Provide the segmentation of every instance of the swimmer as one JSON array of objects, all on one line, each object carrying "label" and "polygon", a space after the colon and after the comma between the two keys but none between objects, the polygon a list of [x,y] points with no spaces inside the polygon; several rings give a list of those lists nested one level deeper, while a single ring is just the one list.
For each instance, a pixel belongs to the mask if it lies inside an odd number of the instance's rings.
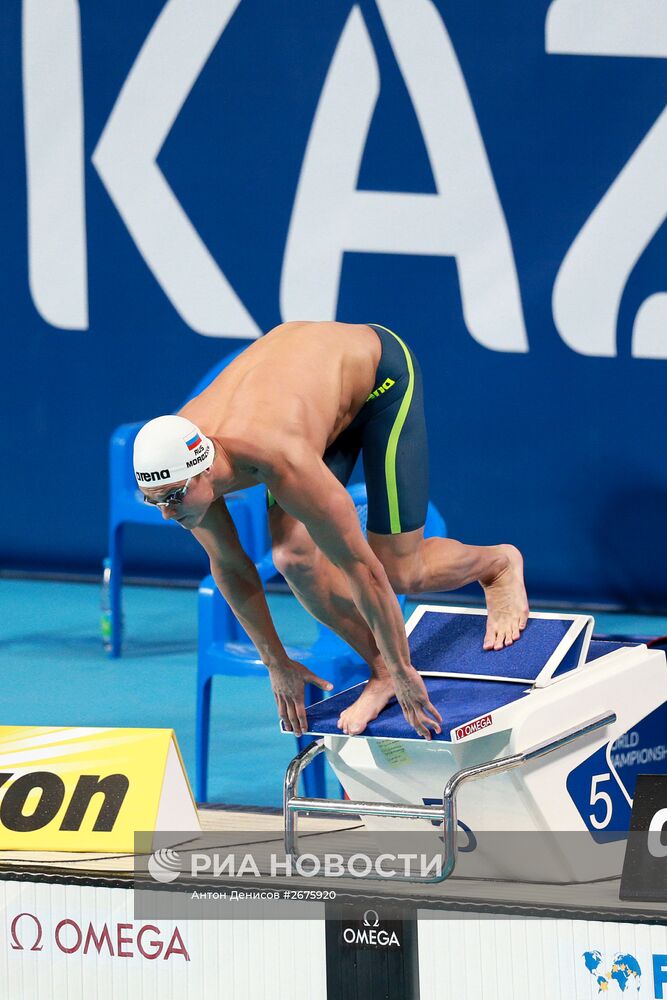
[{"label": "swimmer", "polygon": [[[445,592],[478,580],[484,591],[489,616],[483,649],[496,651],[518,640],[529,616],[521,554],[512,545],[470,546],[448,538],[423,538],[428,500],[427,445],[420,366],[408,346],[393,331],[379,325],[357,325],[332,322],[293,322],[279,325],[240,354],[177,415],[152,419],[138,432],[134,452],[135,475],[147,502],[159,505],[163,518],[175,520],[193,534],[208,554],[214,580],[267,666],[278,710],[286,728],[300,736],[307,728],[303,685],[308,682],[330,691],[332,685],[289,658],[276,632],[255,567],[241,547],[224,496],[259,483],[266,484],[274,563],[304,607],[357,651],[369,666],[370,678],[358,700],[342,713],[337,725],[347,735],[359,734],[395,696],[408,723],[425,739],[441,731],[441,716],[431,703],[421,676],[411,665],[403,618],[395,593]],[[367,541],[363,534],[352,500],[344,487],[361,452],[368,495]]]}]

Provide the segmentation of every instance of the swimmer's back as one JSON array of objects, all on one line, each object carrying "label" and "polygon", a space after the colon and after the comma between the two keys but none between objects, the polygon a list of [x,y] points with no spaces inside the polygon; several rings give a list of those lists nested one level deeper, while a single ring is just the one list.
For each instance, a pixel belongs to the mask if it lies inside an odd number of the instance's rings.
[{"label": "swimmer's back", "polygon": [[252,344],[213,380],[210,385],[181,411],[209,436],[218,437],[260,433],[295,434],[310,441],[321,452],[350,422],[372,390],[382,347],[377,336],[369,326],[338,323],[294,322],[280,325]]}]

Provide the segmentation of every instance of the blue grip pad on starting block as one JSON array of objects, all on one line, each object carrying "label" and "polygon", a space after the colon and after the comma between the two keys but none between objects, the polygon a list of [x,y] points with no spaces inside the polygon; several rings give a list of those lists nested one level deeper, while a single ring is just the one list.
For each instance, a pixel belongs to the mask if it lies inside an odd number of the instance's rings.
[{"label": "blue grip pad on starting block", "polygon": [[[421,606],[407,624],[411,662],[423,675],[430,699],[442,716],[442,733],[433,739],[449,742],[453,730],[527,696],[535,685],[548,684],[553,678],[583,666],[593,625],[592,619],[582,616],[531,616],[519,641],[501,650],[483,650],[483,643],[487,622],[487,614]],[[337,735],[341,733],[336,724],[340,714],[358,698],[364,688],[362,683],[311,706],[307,711],[308,732],[317,735]],[[398,739],[420,738],[406,721],[397,702],[393,700],[364,731],[363,736]]]},{"label": "blue grip pad on starting block", "polygon": [[[548,619],[530,618],[520,640],[500,650],[483,650],[483,643],[487,622],[486,615],[476,615],[426,611],[417,623],[408,638],[412,664],[417,670],[503,678],[531,682],[535,681],[572,627],[571,619]],[[572,651],[578,658],[582,648],[574,641]],[[574,658],[570,668],[577,666]]]},{"label": "blue grip pad on starting block", "polygon": [[[433,740],[450,742],[450,731],[473,719],[490,713],[527,695],[530,691],[519,683],[444,677],[425,677],[424,680],[432,703],[442,715],[442,732],[439,736],[433,733]],[[314,735],[342,735],[336,724],[341,712],[350,706],[361,694],[364,684],[359,684],[307,708],[308,732]],[[378,718],[369,723],[363,733],[364,737],[400,739],[422,739],[405,719],[398,702],[394,700],[383,710]]]},{"label": "blue grip pad on starting block", "polygon": [[[487,677],[476,679],[461,677],[423,677],[432,703],[443,717],[441,735],[433,734],[433,740],[449,742],[451,732],[469,721],[491,713],[528,695],[532,687],[513,681],[492,680]],[[313,735],[342,735],[336,724],[341,713],[358,698],[364,687],[363,682],[323,700],[307,709],[308,732]],[[377,719],[369,723],[362,736],[390,739],[411,739],[420,738],[406,721],[397,702],[393,701],[385,708]],[[588,657],[589,662],[625,646],[633,647],[637,643],[599,640],[591,642]]]},{"label": "blue grip pad on starting block", "polygon": [[587,662],[591,662],[616,650],[622,648],[635,648],[640,644],[639,642],[606,640],[592,640],[588,651]]}]

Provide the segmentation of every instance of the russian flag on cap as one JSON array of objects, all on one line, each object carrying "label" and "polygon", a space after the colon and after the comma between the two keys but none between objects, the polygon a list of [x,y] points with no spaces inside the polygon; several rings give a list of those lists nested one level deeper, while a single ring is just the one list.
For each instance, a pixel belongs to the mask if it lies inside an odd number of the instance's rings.
[{"label": "russian flag on cap", "polygon": [[201,436],[197,431],[191,438],[187,439],[185,443],[189,450],[195,449],[201,442]]}]

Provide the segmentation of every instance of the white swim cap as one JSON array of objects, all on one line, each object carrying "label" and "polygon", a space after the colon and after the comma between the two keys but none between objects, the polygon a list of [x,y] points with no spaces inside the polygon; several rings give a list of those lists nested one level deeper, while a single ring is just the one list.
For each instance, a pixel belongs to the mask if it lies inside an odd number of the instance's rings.
[{"label": "white swim cap", "polygon": [[165,415],[148,421],[139,431],[135,439],[133,458],[135,475],[139,485],[148,487],[165,486],[188,479],[208,469],[214,460],[214,450],[212,442],[202,434],[196,425],[181,416]]}]

